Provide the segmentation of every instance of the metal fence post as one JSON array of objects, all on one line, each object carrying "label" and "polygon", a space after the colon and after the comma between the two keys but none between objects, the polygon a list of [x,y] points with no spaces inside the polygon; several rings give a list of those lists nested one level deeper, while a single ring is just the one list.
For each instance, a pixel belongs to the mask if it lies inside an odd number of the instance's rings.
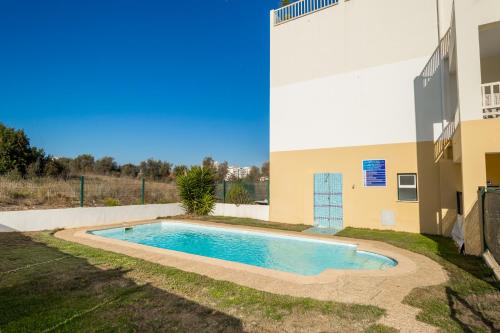
[{"label": "metal fence post", "polygon": [[84,205],[84,175],[80,176],[80,207],[83,207]]},{"label": "metal fence post", "polygon": [[267,202],[269,206],[270,204],[270,181],[268,178],[267,183]]},{"label": "metal fence post", "polygon": [[227,202],[226,201],[226,180],[223,180],[223,203]]},{"label": "metal fence post", "polygon": [[142,178],[141,193],[141,204],[144,205],[145,203],[145,178]]},{"label": "metal fence post", "polygon": [[483,253],[485,249],[486,246],[485,242],[484,225],[484,206],[486,194],[488,192],[488,188],[486,187],[479,187],[478,190],[478,199],[479,221],[480,239],[481,249],[481,253]]}]

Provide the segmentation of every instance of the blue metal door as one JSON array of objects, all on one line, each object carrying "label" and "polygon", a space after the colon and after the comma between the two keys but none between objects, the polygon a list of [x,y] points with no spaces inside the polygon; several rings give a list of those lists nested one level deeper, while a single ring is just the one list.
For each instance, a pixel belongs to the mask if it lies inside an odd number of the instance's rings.
[{"label": "blue metal door", "polygon": [[322,173],[314,175],[314,226],[320,228],[326,228],[340,230],[343,228],[343,215],[342,192],[342,174],[336,173]]}]

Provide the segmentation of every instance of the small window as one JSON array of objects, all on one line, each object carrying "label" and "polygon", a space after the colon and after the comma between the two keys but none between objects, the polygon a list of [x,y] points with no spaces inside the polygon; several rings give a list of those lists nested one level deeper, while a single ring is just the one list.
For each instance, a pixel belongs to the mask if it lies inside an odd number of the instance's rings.
[{"label": "small window", "polygon": [[405,174],[398,174],[398,200],[403,201],[418,201],[417,192],[417,175],[414,173],[407,173]]}]

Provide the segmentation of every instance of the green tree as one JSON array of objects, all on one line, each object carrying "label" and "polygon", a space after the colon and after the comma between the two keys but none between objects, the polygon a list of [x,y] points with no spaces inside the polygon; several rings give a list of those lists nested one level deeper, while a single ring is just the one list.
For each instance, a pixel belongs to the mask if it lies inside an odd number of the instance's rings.
[{"label": "green tree", "polygon": [[208,169],[208,168],[215,172],[216,172],[215,162],[213,158],[209,156],[208,156],[204,158],[202,162],[202,167],[206,169]]},{"label": "green tree", "polygon": [[269,161],[267,161],[263,163],[261,167],[261,172],[262,176],[267,177],[269,177],[270,173],[270,165]]},{"label": "green tree", "polygon": [[26,135],[23,130],[15,130],[17,129],[7,127],[0,123],[0,174],[5,174],[11,172],[16,172],[23,176],[26,175],[29,166],[40,158],[44,158],[44,151],[30,146],[29,138]]},{"label": "green tree", "polygon": [[188,172],[177,177],[177,182],[181,203],[187,214],[204,215],[208,215],[213,211],[215,204],[215,187],[214,174],[212,168],[205,168],[198,166],[193,166]]},{"label": "green tree", "polygon": [[140,168],[134,164],[128,163],[129,164],[122,165],[120,168],[120,175],[123,176],[127,177],[136,178],[138,175],[140,171]]},{"label": "green tree", "polygon": [[176,165],[173,169],[173,174],[175,178],[186,174],[188,170],[188,167],[185,165]]},{"label": "green tree", "polygon": [[45,169],[50,157],[46,156],[42,149],[32,148],[32,161],[30,165],[28,167],[26,173],[28,176],[34,178],[43,176],[45,172]]},{"label": "green tree", "polygon": [[119,169],[118,166],[113,157],[105,156],[95,162],[94,170],[97,174],[106,175],[112,175],[113,173],[117,173]]},{"label": "green tree", "polygon": [[221,182],[225,180],[228,173],[228,163],[227,161],[223,161],[225,162],[219,164],[217,168],[217,175],[216,180],[219,182]]},{"label": "green tree", "polygon": [[69,163],[67,163],[66,159],[62,158],[60,159],[56,159],[50,156],[46,159],[46,163],[44,169],[44,175],[48,177],[57,178],[68,178],[70,173]]},{"label": "green tree", "polygon": [[76,157],[76,158],[71,161],[71,173],[75,175],[79,175],[88,173],[92,173],[94,170],[95,164],[95,160],[93,156],[89,154],[83,154]]},{"label": "green tree", "polygon": [[286,0],[280,0],[280,2],[279,6],[282,7],[286,6],[293,2],[294,1]]},{"label": "green tree", "polygon": [[153,180],[164,180],[170,177],[172,165],[165,161],[155,160],[151,158],[146,161],[141,162],[140,167],[141,172],[142,176],[148,179]]},{"label": "green tree", "polygon": [[259,180],[260,176],[260,169],[256,166],[252,166],[249,173],[246,178],[247,178],[247,180],[251,182],[255,182]]},{"label": "green tree", "polygon": [[71,158],[63,157],[58,157],[60,158],[55,158],[59,164],[60,163],[66,169],[69,171],[71,171],[71,167],[72,163],[73,160]]}]

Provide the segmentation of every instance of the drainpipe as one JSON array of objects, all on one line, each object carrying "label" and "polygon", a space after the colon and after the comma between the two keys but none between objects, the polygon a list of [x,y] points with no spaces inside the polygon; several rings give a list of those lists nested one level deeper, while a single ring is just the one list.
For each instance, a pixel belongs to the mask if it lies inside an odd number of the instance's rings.
[{"label": "drainpipe", "polygon": [[[440,76],[440,99],[441,101],[442,133],[444,133],[445,127],[444,120],[445,122],[445,112],[444,89],[444,62],[442,50],[441,46],[441,42],[440,11],[439,0],[436,0],[437,27],[438,39],[439,68]],[[438,227],[438,231],[441,236],[443,233],[443,225],[442,227],[443,218],[444,217],[440,216]],[[443,156],[447,153],[443,150]],[[441,197],[441,193],[440,196]]]},{"label": "drainpipe", "polygon": [[446,117],[445,110],[446,106],[444,98],[444,79],[443,56],[444,56],[442,52],[441,43],[440,11],[439,4],[439,0],[436,0],[437,23],[438,43],[438,47],[440,74],[440,93],[441,105],[442,127],[442,131],[444,131],[445,127],[445,126],[444,122]]}]

